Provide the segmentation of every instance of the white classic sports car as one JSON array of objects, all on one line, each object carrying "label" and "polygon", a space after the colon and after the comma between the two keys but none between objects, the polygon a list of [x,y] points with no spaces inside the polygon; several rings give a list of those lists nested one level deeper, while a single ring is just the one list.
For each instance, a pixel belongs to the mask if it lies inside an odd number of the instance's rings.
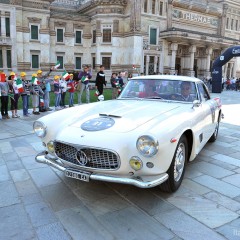
[{"label": "white classic sports car", "polygon": [[118,99],[87,104],[59,111],[45,116],[34,122],[33,127],[34,131],[41,139],[46,149],[35,157],[37,162],[44,163],[65,172],[66,177],[74,178],[84,181],[96,180],[119,183],[130,184],[143,188],[149,188],[159,185],[163,191],[173,192],[178,189],[183,179],[186,163],[193,160],[208,141],[212,142],[216,140],[218,134],[219,124],[222,116],[221,107],[221,102],[219,98],[211,98],[207,88],[202,81],[196,78],[179,76],[160,75],[133,77],[126,85]]}]

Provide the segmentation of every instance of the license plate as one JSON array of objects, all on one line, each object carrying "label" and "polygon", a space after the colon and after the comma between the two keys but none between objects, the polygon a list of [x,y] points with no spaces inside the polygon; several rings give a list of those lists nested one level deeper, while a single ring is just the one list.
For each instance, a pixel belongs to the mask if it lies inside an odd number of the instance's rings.
[{"label": "license plate", "polygon": [[87,172],[77,171],[67,169],[66,171],[65,169],[65,176],[71,178],[77,179],[83,181],[89,182],[90,173]]}]

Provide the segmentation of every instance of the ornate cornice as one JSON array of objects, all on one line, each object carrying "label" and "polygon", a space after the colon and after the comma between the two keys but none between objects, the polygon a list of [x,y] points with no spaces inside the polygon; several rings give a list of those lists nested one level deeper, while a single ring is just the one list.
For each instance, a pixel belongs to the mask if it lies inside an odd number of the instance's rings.
[{"label": "ornate cornice", "polygon": [[73,71],[75,69],[75,65],[73,64],[66,64],[68,63],[64,64],[65,69],[67,69],[67,71]]},{"label": "ornate cornice", "polygon": [[57,21],[59,22],[54,22],[54,27],[65,27],[66,26],[66,22]]},{"label": "ornate cornice", "polygon": [[219,3],[217,2],[215,3],[204,0],[200,2],[197,0],[191,0],[193,1],[185,0],[173,0],[172,3],[174,7],[177,7],[190,10],[190,11],[194,11],[198,12],[205,13],[217,16],[219,16],[223,14],[223,5],[220,1]]},{"label": "ornate cornice", "polygon": [[84,25],[79,23],[74,23],[73,25],[74,29],[83,29],[84,27]]},{"label": "ornate cornice", "polygon": [[7,3],[12,5],[21,6],[25,7],[32,8],[40,9],[49,10],[50,4],[55,0],[46,0],[38,1],[22,0],[7,0],[9,1],[4,1]]},{"label": "ornate cornice", "polygon": [[31,66],[31,63],[29,62],[17,62],[17,65],[18,71],[25,71],[30,70]]},{"label": "ornate cornice", "polygon": [[[78,11],[84,13],[82,12],[90,11],[95,8],[99,6],[103,6],[106,7],[107,5],[107,8],[100,8],[96,9],[96,11],[103,11],[99,9],[106,9],[105,11],[114,11],[115,13],[119,11],[116,7],[116,5],[124,7],[128,4],[128,1],[126,0],[91,0],[79,6],[79,7]],[[110,7],[111,5],[115,5],[113,9],[113,10],[109,10],[112,9]],[[115,7],[116,10],[114,10]],[[96,12],[94,13],[96,14]],[[107,12],[103,12],[105,13]],[[97,12],[98,13],[100,12]]]},{"label": "ornate cornice", "polygon": [[82,36],[83,39],[91,39],[92,38],[92,34],[90,33],[84,33]]},{"label": "ornate cornice", "polygon": [[17,32],[30,33],[30,28],[28,27],[16,26],[16,30]]},{"label": "ornate cornice", "polygon": [[75,37],[75,34],[71,32],[65,32],[64,35],[64,37]]},{"label": "ornate cornice", "polygon": [[50,36],[56,36],[56,32],[54,31],[50,31]]},{"label": "ornate cornice", "polygon": [[39,28],[39,33],[42,34],[50,34],[50,29],[48,28],[44,28],[46,29],[41,28],[40,30]]},{"label": "ornate cornice", "polygon": [[29,23],[41,23],[41,18],[31,17],[26,18],[28,19]]}]

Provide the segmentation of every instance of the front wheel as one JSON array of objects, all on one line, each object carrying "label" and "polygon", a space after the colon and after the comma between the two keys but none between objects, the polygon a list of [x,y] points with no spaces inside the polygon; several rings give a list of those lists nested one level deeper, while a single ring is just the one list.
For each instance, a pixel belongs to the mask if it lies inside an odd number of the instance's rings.
[{"label": "front wheel", "polygon": [[185,170],[185,166],[187,161],[188,155],[188,145],[186,137],[183,135],[180,139],[176,148],[175,153],[170,166],[167,172],[169,176],[168,180],[162,184],[160,185],[160,189],[166,192],[175,192],[180,186],[183,179],[184,174]]}]

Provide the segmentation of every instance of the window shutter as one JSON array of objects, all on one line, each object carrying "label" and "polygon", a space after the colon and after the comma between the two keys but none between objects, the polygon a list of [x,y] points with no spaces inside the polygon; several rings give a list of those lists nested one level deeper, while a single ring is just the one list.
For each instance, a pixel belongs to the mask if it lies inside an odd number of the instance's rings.
[{"label": "window shutter", "polygon": [[150,44],[155,45],[156,45],[157,41],[156,42],[157,34],[157,30],[152,28],[150,30]]},{"label": "window shutter", "polygon": [[82,32],[80,31],[76,31],[76,43],[82,44],[80,43],[82,43],[81,39],[82,41]]},{"label": "window shutter", "polygon": [[31,25],[31,39],[38,40],[38,26],[34,25]]},{"label": "window shutter", "polygon": [[39,68],[39,56],[37,55],[32,55],[32,68]]},{"label": "window shutter", "polygon": [[57,42],[63,42],[63,29],[57,29]]}]

